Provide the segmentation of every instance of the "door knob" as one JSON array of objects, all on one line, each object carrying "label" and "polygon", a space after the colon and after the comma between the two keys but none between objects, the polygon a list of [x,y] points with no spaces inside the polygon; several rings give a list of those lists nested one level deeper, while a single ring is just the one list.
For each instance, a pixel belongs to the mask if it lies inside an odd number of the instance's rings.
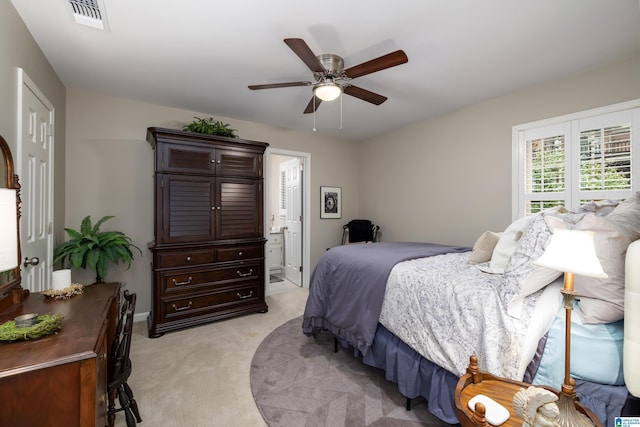
[{"label": "door knob", "polygon": [[27,266],[32,265],[34,266],[38,265],[40,261],[38,257],[33,257],[31,258],[25,257],[25,259],[23,263],[24,267],[29,267]]}]

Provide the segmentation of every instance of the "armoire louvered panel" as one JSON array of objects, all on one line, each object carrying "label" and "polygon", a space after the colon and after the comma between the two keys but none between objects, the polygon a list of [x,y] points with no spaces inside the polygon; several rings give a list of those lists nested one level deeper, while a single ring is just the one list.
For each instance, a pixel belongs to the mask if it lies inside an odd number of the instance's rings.
[{"label": "armoire louvered panel", "polygon": [[155,213],[155,242],[149,247],[153,253],[153,304],[149,319],[149,337],[156,338],[167,332],[240,315],[267,311],[265,292],[263,185],[263,155],[268,144],[260,142],[192,133],[169,129],[148,128],[147,139],[155,151],[156,208]]},{"label": "armoire louvered panel", "polygon": [[251,180],[251,181],[228,178],[218,178],[219,203],[218,204],[221,208],[218,214],[218,219],[217,236],[221,239],[256,237],[263,237],[262,221],[258,217],[262,212],[262,181]]},{"label": "armoire louvered panel", "polygon": [[164,242],[178,242],[211,240],[215,239],[212,219],[213,213],[212,209],[214,197],[214,178],[209,177],[174,175],[164,175],[165,199],[168,207],[166,211],[167,219],[165,223]]},{"label": "armoire louvered panel", "polygon": [[158,158],[159,166],[163,171],[170,172],[199,173],[214,174],[215,170],[215,149],[207,147],[195,147],[176,144],[163,144]]},{"label": "armoire louvered panel", "polygon": [[258,178],[262,176],[262,156],[252,152],[244,152],[229,150],[218,150],[217,155],[217,175],[247,177],[253,177]]}]

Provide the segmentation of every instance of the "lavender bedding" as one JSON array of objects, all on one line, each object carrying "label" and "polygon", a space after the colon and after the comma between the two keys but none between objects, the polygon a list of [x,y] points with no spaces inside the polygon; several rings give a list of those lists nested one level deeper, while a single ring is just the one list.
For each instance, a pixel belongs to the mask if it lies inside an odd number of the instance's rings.
[{"label": "lavender bedding", "polygon": [[348,245],[335,247],[326,252],[317,265],[310,279],[310,294],[306,304],[303,320],[303,332],[308,335],[314,335],[324,330],[329,331],[337,337],[346,340],[363,354],[367,353],[372,343],[379,319],[389,273],[398,262],[419,258],[454,252],[467,252],[470,248],[457,246],[421,243],[389,242],[361,245]]}]

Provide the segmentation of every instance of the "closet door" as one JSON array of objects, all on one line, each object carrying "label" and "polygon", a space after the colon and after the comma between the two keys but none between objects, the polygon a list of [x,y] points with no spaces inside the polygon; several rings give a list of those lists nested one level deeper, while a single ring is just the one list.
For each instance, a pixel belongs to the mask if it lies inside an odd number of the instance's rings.
[{"label": "closet door", "polygon": [[158,242],[167,243],[197,242],[215,240],[214,226],[215,198],[214,177],[162,174],[161,178],[156,181],[161,188],[157,189],[157,194],[162,194],[162,199],[157,201],[157,209],[162,211],[160,224],[156,224],[157,230],[156,234]]},{"label": "closet door", "polygon": [[261,180],[255,180],[217,177],[217,181],[216,222],[216,239],[258,238],[263,236],[262,218],[263,206],[262,194],[263,190],[263,184]]}]

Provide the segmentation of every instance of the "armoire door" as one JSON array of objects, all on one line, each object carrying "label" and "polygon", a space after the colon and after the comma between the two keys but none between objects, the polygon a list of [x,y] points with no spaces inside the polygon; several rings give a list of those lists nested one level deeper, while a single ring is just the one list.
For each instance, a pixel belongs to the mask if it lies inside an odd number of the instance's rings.
[{"label": "armoire door", "polygon": [[264,233],[262,224],[263,200],[262,201],[263,187],[262,180],[256,180],[216,177],[217,187],[216,234],[217,239],[233,239],[262,237]]},{"label": "armoire door", "polygon": [[214,178],[205,176],[163,174],[161,178],[156,181],[161,188],[157,189],[157,194],[162,194],[162,200],[158,201],[157,209],[162,210],[161,223],[156,225],[158,229],[156,235],[158,240],[164,243],[175,243],[209,241],[215,239],[214,218],[217,207],[215,203],[215,197]]}]

